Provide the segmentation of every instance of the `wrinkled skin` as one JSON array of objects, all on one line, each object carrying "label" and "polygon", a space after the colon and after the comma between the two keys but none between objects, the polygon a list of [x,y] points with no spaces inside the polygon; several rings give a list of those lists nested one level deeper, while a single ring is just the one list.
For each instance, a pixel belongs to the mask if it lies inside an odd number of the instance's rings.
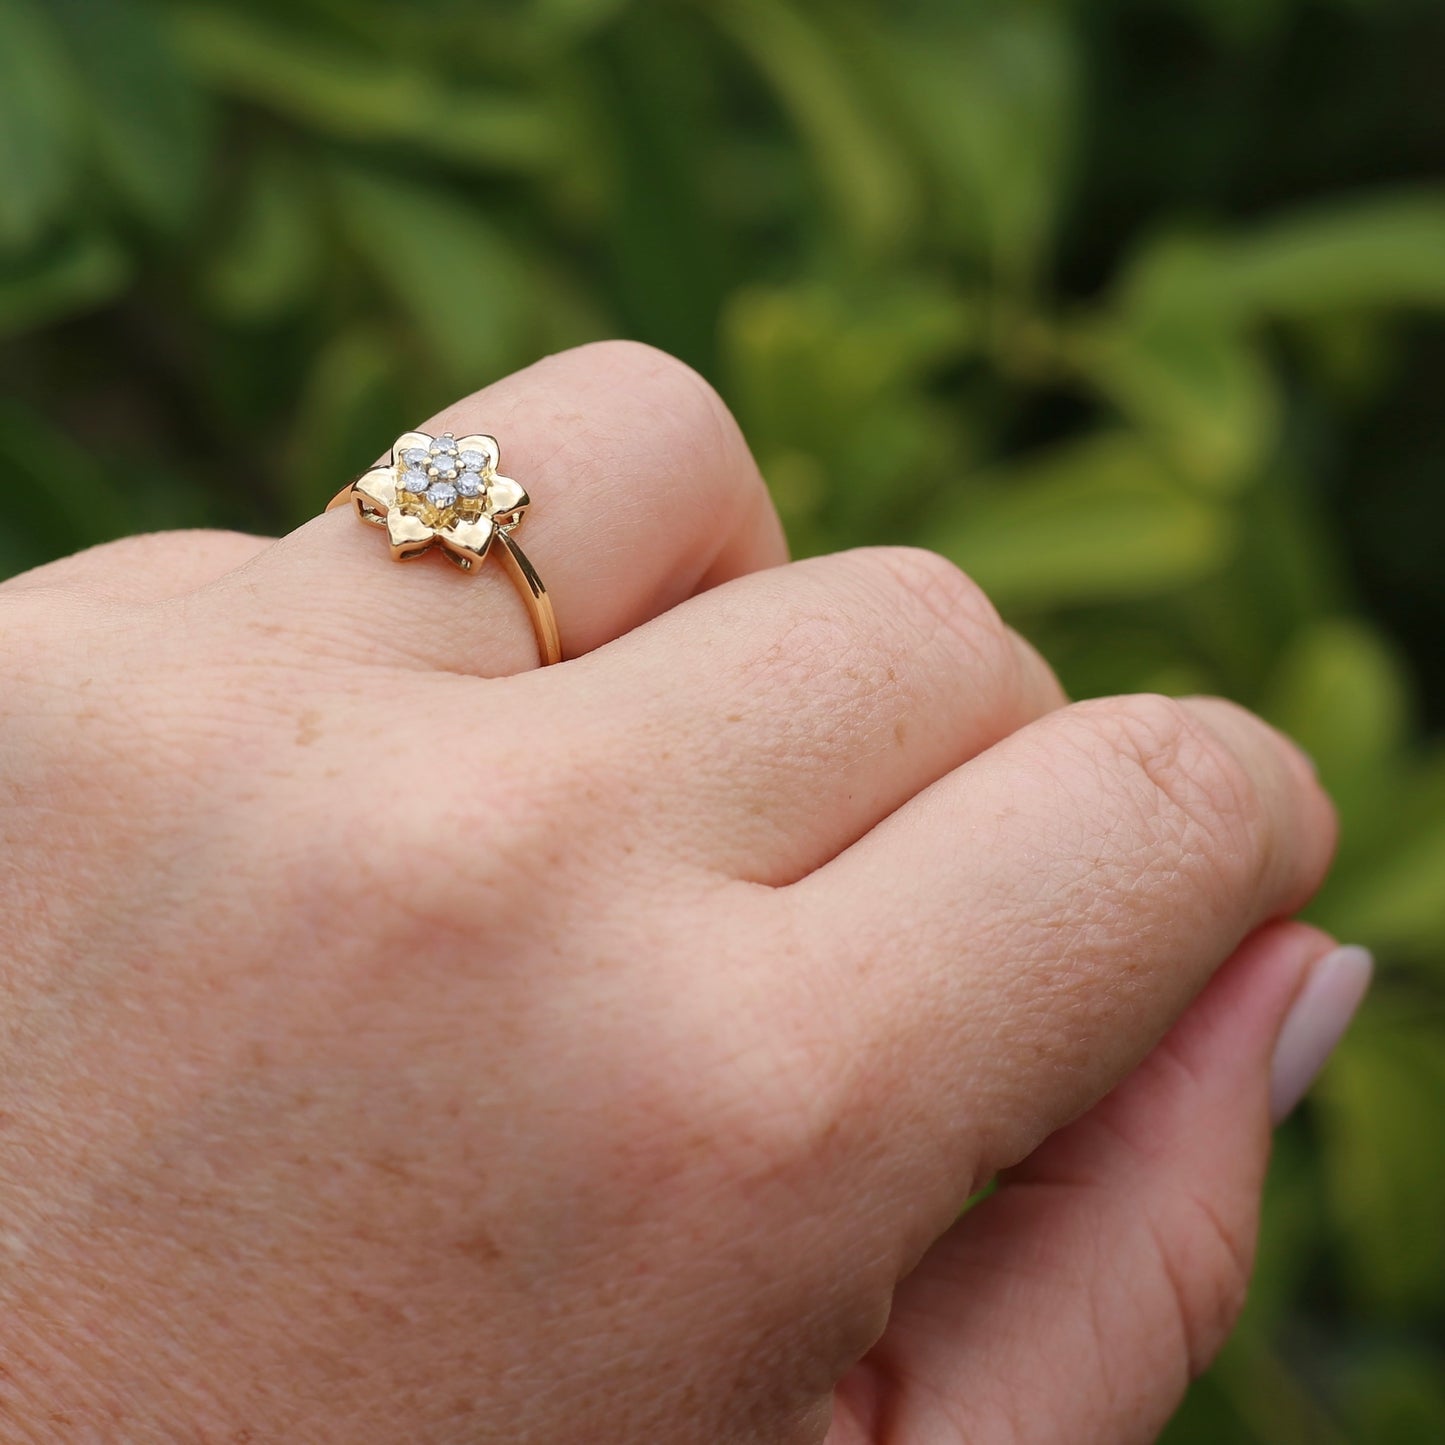
[{"label": "wrinkled skin", "polygon": [[[534,502],[520,539],[553,589],[569,662],[538,672],[525,613],[498,565],[463,578],[434,558],[398,567],[348,511],[324,514],[280,542],[201,532],[135,537],[0,586],[0,1439],[407,1442],[1124,1442],[1150,1440],[1233,1322],[1247,1277],[1269,1134],[1267,1080],[1273,1039],[1325,937],[1285,919],[1318,888],[1334,844],[1332,810],[1293,745],[1229,703],[1140,697],[1067,704],[1050,672],[961,573],[929,553],[879,548],[791,565],[755,465],[720,401],[686,368],[642,347],[611,343],[552,358],[451,408],[426,429],[489,430]],[[954,1223],[973,1190],[1002,1170],[994,1197]]]}]

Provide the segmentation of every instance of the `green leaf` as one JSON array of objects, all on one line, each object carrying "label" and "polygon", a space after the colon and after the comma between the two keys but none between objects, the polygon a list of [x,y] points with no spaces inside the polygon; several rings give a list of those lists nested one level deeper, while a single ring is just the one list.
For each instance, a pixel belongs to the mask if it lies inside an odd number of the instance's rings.
[{"label": "green leaf", "polygon": [[49,422],[17,404],[0,402],[0,470],[7,479],[6,528],[15,532],[4,550],[22,554],[28,566],[123,534],[130,529],[132,515],[122,487],[116,485],[108,471]]},{"label": "green leaf", "polygon": [[78,179],[77,154],[80,102],[74,75],[46,11],[31,0],[0,0],[0,254],[26,251],[58,217],[69,202]]},{"label": "green leaf", "polygon": [[1257,479],[1278,440],[1279,410],[1273,378],[1252,344],[1235,332],[1208,325],[1144,328],[1105,325],[1082,329],[1065,338],[1064,345],[1085,378],[1132,422],[1151,431],[1182,474],[1211,489],[1229,492]]},{"label": "green leaf", "polygon": [[751,59],[787,109],[814,158],[821,181],[850,234],[868,250],[890,250],[908,235],[918,213],[918,197],[909,157],[886,130],[870,100],[869,75],[851,71],[823,24],[786,0],[709,0],[707,11]]},{"label": "green leaf", "polygon": [[1405,1345],[1387,1355],[1376,1353],[1349,1361],[1345,1383],[1354,1431],[1352,1439],[1374,1445],[1418,1445],[1438,1438],[1445,1415],[1445,1376],[1438,1354],[1423,1344],[1412,1351]]},{"label": "green leaf", "polygon": [[1410,306],[1445,307],[1445,193],[1423,189],[1396,195],[1360,197],[1295,213],[1233,237],[1166,237],[1141,250],[1121,279],[1117,293],[1119,309],[1137,325],[1153,326],[1179,322],[1216,328],[1273,319],[1308,319],[1336,312]]},{"label": "green leaf", "polygon": [[400,303],[455,386],[470,388],[503,372],[536,332],[535,320],[541,277],[487,219],[480,207],[470,207],[454,195],[384,173],[347,166],[333,169],[333,188],[342,225],[355,249]]},{"label": "green leaf", "polygon": [[928,24],[900,25],[890,35],[894,99],[910,122],[912,146],[926,157],[936,177],[939,206],[947,232],[980,255],[1004,287],[1027,290],[1037,286],[1050,252],[1077,128],[1077,46],[1058,8],[1010,6],[957,6],[928,13]]},{"label": "green leaf", "polygon": [[536,169],[557,159],[562,143],[545,111],[534,101],[499,89],[459,88],[431,69],[401,54],[380,57],[336,40],[319,40],[314,32],[278,25],[256,14],[210,5],[188,5],[174,12],[175,37],[189,60],[215,87],[343,140],[365,143],[393,143],[474,167],[512,171]]},{"label": "green leaf", "polygon": [[526,17],[535,28],[542,44],[549,48],[587,38],[604,28],[634,4],[637,0],[531,0]]},{"label": "green leaf", "polygon": [[1060,447],[1041,457],[1028,459],[973,481],[974,493],[928,530],[930,542],[958,562],[1005,608],[1056,607],[1151,596],[1179,589],[1221,568],[1230,557],[1233,541],[1230,517],[1224,509],[1183,489],[1150,447],[1128,433],[1105,433]]},{"label": "green leaf", "polygon": [[315,512],[334,489],[335,478],[355,475],[372,463],[381,450],[410,423],[402,415],[397,395],[395,355],[387,333],[361,325],[332,339],[321,351],[310,374],[298,410],[287,455],[293,523],[298,523]]},{"label": "green leaf", "polygon": [[1330,1205],[1344,1240],[1339,1256],[1357,1297],[1375,1308],[1432,1312],[1445,1266],[1445,1170],[1439,1166],[1445,1147],[1440,1101],[1445,1095],[1445,1056],[1438,1044],[1445,1017],[1407,1013],[1398,1007],[1378,1007],[1362,1015],[1315,1090],[1313,1106],[1330,1184]]},{"label": "green leaf", "polygon": [[942,284],[899,281],[846,289],[822,285],[740,289],[733,294],[722,321],[728,397],[745,427],[799,551],[825,551],[858,537],[900,540],[909,516],[942,469],[977,451],[976,440],[966,435],[963,408],[932,402],[921,384],[926,377],[978,351],[980,323],[977,301]]},{"label": "green leaf", "polygon": [[1341,936],[1366,939],[1373,946],[1394,950],[1406,956],[1432,959],[1445,966],[1445,812],[1438,811],[1432,816],[1401,827],[1388,846],[1379,849],[1369,865],[1343,880],[1321,901],[1320,922]]},{"label": "green leaf", "polygon": [[1347,817],[1357,817],[1374,806],[1391,778],[1407,735],[1409,712],[1408,688],[1400,659],[1372,627],[1353,618],[1327,618],[1314,622],[1275,663],[1275,683],[1265,706],[1267,717],[1307,749]]},{"label": "green leaf", "polygon": [[203,287],[215,309],[224,315],[249,323],[269,321],[306,301],[324,267],[320,209],[312,176],[298,159],[279,150],[260,151],[241,183],[220,246],[209,260]]},{"label": "green leaf", "polygon": [[75,232],[47,245],[36,255],[21,263],[0,265],[0,335],[18,333],[56,322],[110,301],[124,289],[131,276],[131,263],[122,248],[108,235],[92,232]]},{"label": "green leaf", "polygon": [[195,216],[203,196],[211,127],[204,99],[171,47],[151,5],[141,0],[48,0],[62,27],[87,97],[91,148],[101,163],[102,172],[132,213],[163,231],[179,231]]}]

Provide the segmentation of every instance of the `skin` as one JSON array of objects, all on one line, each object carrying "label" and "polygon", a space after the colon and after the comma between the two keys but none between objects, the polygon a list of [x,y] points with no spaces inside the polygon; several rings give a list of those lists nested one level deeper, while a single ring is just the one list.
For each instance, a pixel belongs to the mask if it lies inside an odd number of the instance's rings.
[{"label": "skin", "polygon": [[[448,409],[425,430],[491,431],[534,500],[521,539],[554,593],[569,662],[538,672],[527,618],[499,565],[464,579],[435,558],[393,567],[377,534],[341,510],[276,541],[203,532],[130,538],[0,586],[0,1440],[786,1442],[911,1445],[1150,1441],[1233,1323],[1247,1280],[1269,1140],[1269,1055],[1291,1002],[1331,940],[1288,919],[1319,887],[1334,847],[1335,818],[1307,763],[1287,740],[1227,702],[1128,696],[1068,705],[1051,673],[965,576],[930,553],[879,547],[793,565],[740,432],[705,382],[656,351],[615,342],[556,356]],[[995,1174],[1000,1188],[960,1221],[964,1201]]]}]

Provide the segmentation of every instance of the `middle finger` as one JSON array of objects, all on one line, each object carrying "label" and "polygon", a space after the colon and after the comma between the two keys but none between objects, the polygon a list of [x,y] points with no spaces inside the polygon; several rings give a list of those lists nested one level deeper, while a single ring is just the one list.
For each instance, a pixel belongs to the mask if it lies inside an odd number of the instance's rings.
[{"label": "middle finger", "polygon": [[1039,654],[1003,623],[980,589],[942,557],[916,549],[880,547],[820,558],[744,578],[699,597],[607,648],[567,675],[530,681],[563,691],[567,713],[600,737],[599,748],[635,814],[632,827],[666,853],[732,877],[774,885],[792,882],[824,863],[937,778],[1067,699]]}]

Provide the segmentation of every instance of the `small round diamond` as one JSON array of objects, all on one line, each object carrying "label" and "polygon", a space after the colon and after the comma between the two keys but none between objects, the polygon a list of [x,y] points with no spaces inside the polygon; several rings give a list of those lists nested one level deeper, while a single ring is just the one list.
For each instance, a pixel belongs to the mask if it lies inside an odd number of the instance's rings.
[{"label": "small round diamond", "polygon": [[479,474],[471,469],[461,473],[455,482],[456,491],[463,497],[477,497],[483,492],[483,483]]},{"label": "small round diamond", "polygon": [[439,477],[446,478],[451,478],[458,472],[458,466],[457,459],[453,456],[442,452],[431,459],[431,465]]},{"label": "small round diamond", "polygon": [[409,448],[401,454],[401,458],[408,468],[424,468],[428,460],[428,452],[420,448]]},{"label": "small round diamond", "polygon": [[489,460],[487,454],[477,450],[467,449],[460,452],[460,460],[463,466],[469,471],[480,472],[485,470]]},{"label": "small round diamond", "polygon": [[433,454],[445,453],[454,455],[457,451],[457,444],[451,434],[444,434],[431,442],[430,449]]},{"label": "small round diamond", "polygon": [[457,489],[448,482],[437,482],[429,487],[426,494],[432,505],[440,509],[448,508],[455,504],[457,497]]},{"label": "small round diamond", "polygon": [[426,492],[430,484],[429,479],[425,473],[419,470],[408,470],[401,479],[401,487],[404,492],[418,494]]}]

